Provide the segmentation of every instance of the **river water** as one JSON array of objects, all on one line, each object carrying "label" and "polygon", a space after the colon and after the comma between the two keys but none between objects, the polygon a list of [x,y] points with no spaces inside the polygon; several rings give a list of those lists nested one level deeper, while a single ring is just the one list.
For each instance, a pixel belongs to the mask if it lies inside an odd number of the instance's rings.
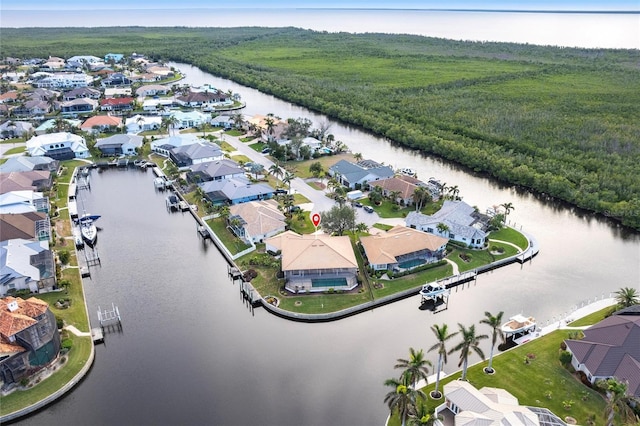
[{"label": "river water", "polygon": [[[291,322],[257,309],[252,313],[241,301],[238,289],[227,278],[226,264],[216,248],[197,239],[195,220],[187,214],[165,212],[164,195],[154,191],[151,172],[113,170],[92,175],[92,189],[79,197],[88,212],[102,215],[98,245],[103,263],[85,283],[89,313],[95,327],[98,307],[118,306],[123,318],[123,332],[107,335],[106,344],[97,346],[95,364],[85,380],[63,400],[20,422],[26,425],[354,425],[381,425],[386,417],[384,380],[398,375],[392,368],[397,358],[406,357],[409,347],[428,349],[434,342],[429,326],[439,323],[470,325],[479,321],[485,312],[534,315],[541,325],[564,316],[575,306],[626,286],[640,286],[640,236],[603,220],[474,175],[449,164],[398,147],[362,131],[332,121],[331,132],[356,152],[394,166],[415,168],[422,179],[433,175],[449,185],[457,185],[464,200],[481,208],[510,201],[515,207],[509,218],[538,239],[542,251],[530,264],[514,264],[480,276],[476,282],[453,291],[448,310],[435,314],[418,310],[418,296],[332,323],[310,324]],[[309,117],[316,125],[327,118],[182,64],[173,64],[186,72],[189,84],[209,84],[239,93],[247,104],[247,115],[273,113],[283,118]],[[453,356],[445,371],[453,372],[456,364]]]}]

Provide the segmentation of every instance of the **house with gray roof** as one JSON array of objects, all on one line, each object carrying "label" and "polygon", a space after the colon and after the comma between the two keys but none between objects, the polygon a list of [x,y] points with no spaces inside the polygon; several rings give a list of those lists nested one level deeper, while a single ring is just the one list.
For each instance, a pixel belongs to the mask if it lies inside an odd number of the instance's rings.
[{"label": "house with gray roof", "polygon": [[[154,152],[169,158],[169,151],[174,148],[194,144],[199,142],[202,140],[196,135],[192,133],[187,133],[185,134],[179,134],[155,140],[150,143],[151,150]],[[161,121],[161,117],[157,117],[159,121]]]},{"label": "house with gray roof", "polygon": [[53,180],[51,172],[44,170],[32,170],[32,171],[0,173],[0,193],[4,193],[14,191],[28,190],[33,191],[44,191],[50,189],[53,183]]},{"label": "house with gray roof", "polygon": [[217,144],[210,142],[198,142],[198,143],[177,147],[170,150],[169,153],[170,158],[178,168],[188,168],[193,165],[209,162],[219,161],[224,159],[224,153]]},{"label": "house with gray roof", "polygon": [[71,101],[80,98],[88,98],[92,99],[97,100],[101,97],[101,91],[91,87],[79,87],[65,92],[64,91],[63,98],[64,101]]},{"label": "house with gray roof", "polygon": [[0,214],[5,213],[20,213],[36,211],[48,213],[50,209],[49,198],[45,196],[40,192],[35,192],[31,190],[22,190],[18,191],[13,191],[0,194]]},{"label": "house with gray roof", "polygon": [[36,170],[43,170],[55,173],[59,167],[59,161],[49,157],[45,156],[30,157],[26,156],[19,156],[17,157],[10,157],[4,164],[0,165],[0,173],[20,172]]},{"label": "house with gray roof", "polygon": [[261,200],[272,198],[275,190],[265,183],[253,183],[247,178],[243,176],[220,180],[215,180],[198,184],[205,194],[205,197],[215,205],[229,204],[232,205],[250,201]]},{"label": "house with gray roof", "polygon": [[187,180],[191,182],[196,182],[215,181],[236,178],[245,176],[245,170],[238,165],[235,161],[226,158],[219,160],[195,164],[190,167],[191,172],[187,174]]},{"label": "house with gray roof", "polygon": [[[489,218],[485,215],[481,214],[473,207],[462,201],[445,200],[440,210],[432,215],[427,215],[413,211],[408,214],[405,220],[406,226],[412,228],[438,235],[463,243],[469,247],[478,248],[482,248],[487,240],[487,229]],[[438,226],[441,224],[446,226]]]},{"label": "house with gray roof", "polygon": [[26,135],[32,132],[34,128],[32,124],[28,122],[22,121],[18,121],[8,120],[0,125],[0,136],[4,138],[10,138],[21,137]]},{"label": "house with gray roof", "polygon": [[351,189],[359,189],[364,186],[369,182],[394,177],[394,172],[392,168],[378,163],[372,160],[363,160],[357,163],[349,162],[345,160],[341,160],[329,168],[328,174],[337,179],[343,185]]},{"label": "house with gray roof", "polygon": [[640,313],[632,309],[619,312],[584,330],[584,338],[580,340],[565,340],[567,349],[572,355],[571,363],[575,370],[584,372],[591,383],[599,379],[606,379],[614,377],[620,381],[627,383],[627,393],[632,396],[640,397]]},{"label": "house with gray roof", "polygon": [[143,144],[143,137],[141,136],[130,134],[118,134],[96,141],[95,147],[99,149],[104,156],[129,155],[137,155],[137,150],[141,148]]}]

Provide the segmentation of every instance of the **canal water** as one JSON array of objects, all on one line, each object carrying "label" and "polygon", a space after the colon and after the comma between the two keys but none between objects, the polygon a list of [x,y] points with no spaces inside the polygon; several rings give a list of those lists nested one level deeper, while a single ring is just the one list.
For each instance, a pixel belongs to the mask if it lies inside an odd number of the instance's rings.
[{"label": "canal water", "polygon": [[[152,172],[113,170],[92,174],[92,190],[78,197],[90,214],[100,214],[98,245],[103,266],[92,269],[92,278],[85,281],[89,313],[95,327],[99,307],[118,306],[123,320],[123,333],[107,334],[105,345],[96,346],[96,362],[85,380],[63,400],[20,422],[26,425],[367,425],[381,425],[386,417],[384,380],[398,375],[393,368],[396,359],[407,356],[409,347],[427,350],[434,342],[429,326],[439,323],[472,325],[483,318],[484,312],[534,315],[542,326],[565,315],[575,306],[627,286],[640,286],[640,235],[554,202],[549,202],[412,151],[405,150],[359,130],[332,121],[331,132],[355,151],[393,166],[415,168],[421,178],[436,177],[450,186],[457,185],[464,200],[481,208],[510,201],[515,207],[509,218],[538,239],[542,252],[529,263],[511,265],[480,276],[477,281],[452,291],[448,310],[435,314],[418,309],[418,296],[335,322],[316,324],[297,323],[278,318],[259,308],[251,312],[241,299],[238,287],[228,280],[226,263],[215,247],[198,239],[195,220],[188,214],[166,212],[164,194],[154,191]],[[195,84],[209,83],[222,89],[240,93],[247,104],[246,115],[273,113],[283,118],[308,117],[317,125],[324,117],[256,91],[204,73],[189,66],[179,65],[187,74],[187,82]],[[445,368],[448,373],[456,370],[456,355]]]}]

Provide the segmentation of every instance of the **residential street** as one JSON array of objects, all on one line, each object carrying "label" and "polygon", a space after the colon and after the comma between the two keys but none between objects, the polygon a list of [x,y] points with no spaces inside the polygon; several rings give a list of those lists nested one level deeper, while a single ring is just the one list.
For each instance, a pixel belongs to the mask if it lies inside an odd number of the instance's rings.
[{"label": "residential street", "polygon": [[[335,201],[327,197],[324,191],[317,190],[307,184],[303,179],[296,177],[291,183],[291,187],[292,193],[299,193],[303,195],[312,202],[300,205],[303,210],[311,212],[320,212],[329,210],[335,203]],[[253,162],[263,165],[265,169],[265,174],[274,163],[265,155],[255,151],[247,144],[242,142],[238,137],[233,137],[220,131],[216,133],[222,140],[228,143],[236,149],[237,153],[246,156]],[[404,224],[404,220],[396,218],[392,219],[380,219],[377,213],[367,213],[361,208],[356,208],[356,223],[362,222],[370,226],[376,223],[384,223],[392,225],[400,223]]]}]

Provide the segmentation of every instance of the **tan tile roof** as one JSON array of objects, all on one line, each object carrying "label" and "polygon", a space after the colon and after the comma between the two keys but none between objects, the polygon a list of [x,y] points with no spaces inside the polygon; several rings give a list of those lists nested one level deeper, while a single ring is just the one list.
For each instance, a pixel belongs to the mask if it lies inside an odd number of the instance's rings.
[{"label": "tan tile roof", "polygon": [[404,180],[399,177],[391,177],[393,178],[383,179],[376,181],[369,182],[369,185],[374,186],[378,186],[387,192],[398,191],[402,199],[408,199],[412,197],[414,192],[418,185]]},{"label": "tan tile roof", "polygon": [[16,353],[24,352],[27,350],[21,346],[7,342],[7,343],[0,341],[0,354],[7,356],[9,356]]},{"label": "tan tile roof", "polygon": [[[0,300],[0,335],[7,337],[11,336],[37,323],[35,318],[46,312],[49,304],[34,297],[25,300],[8,296]],[[18,309],[12,312],[8,309],[8,305],[15,300],[18,305]]]},{"label": "tan tile roof", "polygon": [[99,115],[88,118],[81,126],[81,128],[87,128],[91,129],[94,126],[115,126],[120,127],[122,124],[122,118],[114,116],[106,115]]},{"label": "tan tile roof", "polygon": [[264,235],[282,228],[285,226],[285,217],[283,213],[278,210],[278,203],[274,200],[267,200],[263,201],[253,201],[230,206],[230,211],[232,215],[240,216],[246,223],[244,227],[249,236],[253,236]]},{"label": "tan tile roof", "polygon": [[399,225],[386,232],[371,236],[361,237],[360,240],[365,250],[368,259],[371,264],[381,264],[396,263],[396,257],[407,254],[426,249],[432,251],[436,251],[448,242],[448,239]]},{"label": "tan tile roof", "polygon": [[330,236],[325,234],[311,235],[300,235],[289,231],[266,240],[270,244],[282,250],[282,271],[345,268],[351,269],[359,267],[349,237],[345,236]]}]

